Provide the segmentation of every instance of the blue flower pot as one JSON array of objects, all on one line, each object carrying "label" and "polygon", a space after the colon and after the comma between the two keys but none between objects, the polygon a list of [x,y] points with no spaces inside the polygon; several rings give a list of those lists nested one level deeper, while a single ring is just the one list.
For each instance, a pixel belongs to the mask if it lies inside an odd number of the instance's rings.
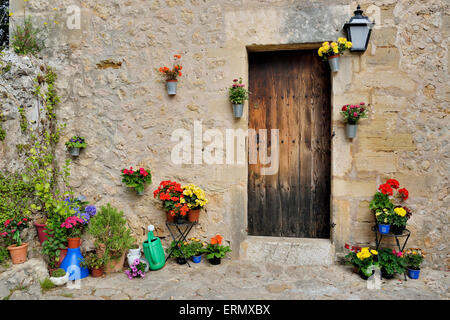
[{"label": "blue flower pot", "polygon": [[414,279],[419,279],[420,272],[420,268],[419,270],[415,270],[411,269],[408,268],[408,274],[409,278]]},{"label": "blue flower pot", "polygon": [[201,261],[201,255],[199,256],[194,256],[192,257],[192,261],[195,263],[200,263]]},{"label": "blue flower pot", "polygon": [[390,229],[390,225],[379,224],[378,226],[379,228],[379,232],[382,234],[388,234]]},{"label": "blue flower pot", "polygon": [[85,278],[89,276],[89,271],[86,267],[81,267],[80,264],[84,259],[81,253],[80,247],[73,249],[69,248],[66,256],[59,267],[69,273],[69,281],[76,280]]}]

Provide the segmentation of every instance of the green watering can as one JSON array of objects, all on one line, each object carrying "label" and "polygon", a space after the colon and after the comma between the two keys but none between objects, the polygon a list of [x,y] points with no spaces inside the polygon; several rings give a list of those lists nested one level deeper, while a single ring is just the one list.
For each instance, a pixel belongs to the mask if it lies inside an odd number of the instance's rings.
[{"label": "green watering can", "polygon": [[164,250],[162,246],[161,240],[157,237],[154,236],[153,232],[156,228],[151,224],[148,228],[148,239],[143,242],[143,246],[144,254],[149,263],[150,270],[158,270],[162,268],[165,264],[165,255]]}]

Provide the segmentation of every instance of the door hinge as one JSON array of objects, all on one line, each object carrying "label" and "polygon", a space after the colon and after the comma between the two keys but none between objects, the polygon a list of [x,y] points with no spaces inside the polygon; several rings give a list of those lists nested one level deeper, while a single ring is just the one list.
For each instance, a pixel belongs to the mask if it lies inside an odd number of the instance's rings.
[{"label": "door hinge", "polygon": [[333,228],[337,225],[335,223],[331,223],[330,227]]}]

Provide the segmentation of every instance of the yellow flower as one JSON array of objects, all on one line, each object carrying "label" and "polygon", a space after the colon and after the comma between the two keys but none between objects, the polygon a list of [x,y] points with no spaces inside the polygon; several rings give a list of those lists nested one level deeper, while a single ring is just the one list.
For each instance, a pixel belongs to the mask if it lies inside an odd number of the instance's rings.
[{"label": "yellow flower", "polygon": [[9,15],[9,17],[12,17],[13,16],[13,12],[10,12]]},{"label": "yellow flower", "polygon": [[329,42],[325,42],[321,45],[324,47],[328,46],[329,44]]},{"label": "yellow flower", "polygon": [[332,48],[336,47],[339,45],[335,42],[332,42],[331,45]]},{"label": "yellow flower", "polygon": [[379,253],[375,250],[371,250],[370,252],[374,255],[377,255]]},{"label": "yellow flower", "polygon": [[404,217],[406,215],[406,211],[405,209],[400,207],[401,208],[395,208],[394,211],[396,214],[402,217]]},{"label": "yellow flower", "polygon": [[321,58],[323,56],[322,49],[322,48],[323,47],[319,48],[318,53],[318,54]]},{"label": "yellow flower", "polygon": [[347,39],[342,37],[341,36],[338,40],[339,43],[344,44],[347,42]]},{"label": "yellow flower", "polygon": [[346,44],[346,48],[351,48],[352,47],[352,43],[350,42],[346,42],[345,46]]},{"label": "yellow flower", "polygon": [[333,48],[333,52],[336,54],[340,53],[339,52],[339,50],[337,46]]}]

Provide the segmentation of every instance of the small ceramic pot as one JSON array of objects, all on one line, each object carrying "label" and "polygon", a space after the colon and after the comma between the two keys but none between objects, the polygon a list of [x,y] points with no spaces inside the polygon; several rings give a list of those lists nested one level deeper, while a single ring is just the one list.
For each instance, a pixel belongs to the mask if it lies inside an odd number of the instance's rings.
[{"label": "small ceramic pot", "polygon": [[408,268],[408,277],[412,279],[419,279],[420,273],[420,269],[417,270],[411,269]]},{"label": "small ceramic pot", "polygon": [[200,255],[198,256],[194,256],[192,257],[192,261],[195,263],[199,263],[201,262],[201,258],[202,256]]},{"label": "small ceramic pot", "polygon": [[233,109],[234,117],[237,118],[241,118],[243,114],[243,104],[233,104]]},{"label": "small ceramic pot", "polygon": [[167,91],[169,95],[176,95],[177,85],[177,80],[168,80],[166,81],[167,85]]},{"label": "small ceramic pot", "polygon": [[75,249],[81,246],[81,239],[79,238],[70,238],[66,239],[68,240],[68,248],[71,249]]},{"label": "small ceramic pot", "polygon": [[332,56],[328,57],[328,61],[330,66],[331,71],[333,72],[337,72],[339,69],[339,55],[334,55],[336,56]]},{"label": "small ceramic pot", "polygon": [[382,234],[388,234],[390,229],[390,225],[380,224],[378,225],[379,231]]},{"label": "small ceramic pot", "polygon": [[73,156],[79,156],[80,152],[80,148],[70,148],[70,154]]},{"label": "small ceramic pot", "polygon": [[93,268],[95,269],[91,269],[91,276],[94,277],[101,277],[103,274],[103,268],[98,268],[100,269]]},{"label": "small ceramic pot", "polygon": [[347,123],[346,126],[346,130],[347,138],[352,139],[354,139],[356,137],[357,129],[357,125],[355,124],[351,124]]},{"label": "small ceramic pot", "polygon": [[61,277],[51,277],[49,278],[51,282],[57,286],[61,286],[65,284],[69,281],[69,274],[70,273],[66,272],[65,276]]}]

